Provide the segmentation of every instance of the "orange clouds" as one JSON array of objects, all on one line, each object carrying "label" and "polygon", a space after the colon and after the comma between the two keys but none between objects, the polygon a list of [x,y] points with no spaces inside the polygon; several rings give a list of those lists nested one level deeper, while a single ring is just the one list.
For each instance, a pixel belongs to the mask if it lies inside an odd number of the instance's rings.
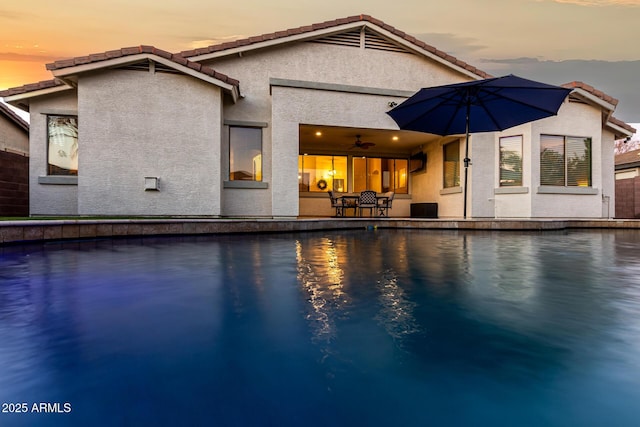
[{"label": "orange clouds", "polygon": [[0,58],[0,90],[18,86],[43,80],[47,80],[52,78],[51,73],[45,69],[45,62],[37,63],[39,62],[7,60]]}]

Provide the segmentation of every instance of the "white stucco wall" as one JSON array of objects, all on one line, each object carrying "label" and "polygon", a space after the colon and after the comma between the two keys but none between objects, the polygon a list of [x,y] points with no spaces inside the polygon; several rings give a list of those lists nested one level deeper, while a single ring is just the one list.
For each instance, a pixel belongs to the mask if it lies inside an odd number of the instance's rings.
[{"label": "white stucco wall", "polygon": [[601,174],[602,178],[602,217],[607,218],[615,218],[615,135],[608,131],[604,131],[602,134],[601,147],[601,160],[602,170]]},{"label": "white stucco wall", "polygon": [[[222,94],[219,88],[192,77],[179,74],[142,71],[113,70],[89,76],[81,76],[78,87],[80,151],[79,164],[79,213],[83,215],[220,215],[221,161],[220,154]],[[160,177],[160,191],[144,191],[144,177]]]},{"label": "white stucco wall", "polygon": [[[39,183],[39,178],[47,176],[47,114],[77,114],[77,99],[75,91],[69,90],[56,95],[45,96],[34,99],[30,102],[30,173],[29,184],[30,215],[34,216],[51,215],[78,215],[77,184],[71,185],[66,185],[43,183]],[[80,147],[79,156],[79,162],[82,158],[82,152]]]},{"label": "white stucco wall", "polygon": [[[551,217],[590,218],[600,218],[603,214],[603,190],[607,193],[613,194],[613,166],[613,142],[611,142],[611,156],[605,160],[611,164],[603,168],[603,161],[602,122],[600,109],[590,105],[565,101],[559,111],[558,115],[532,123],[531,156],[532,176],[531,196],[532,204],[531,217],[545,218]],[[540,163],[539,159],[541,134],[587,137],[592,137],[592,184],[591,189],[572,187],[559,188],[557,194],[546,194],[541,192],[540,183]],[[603,174],[611,174],[611,179],[606,181],[607,188],[603,189]],[[584,190],[590,191],[596,194],[579,194]]]},{"label": "white stucco wall", "polygon": [[[337,84],[368,88],[378,88],[413,91],[425,86],[443,84],[465,80],[461,75],[430,60],[411,54],[314,43],[302,43],[281,49],[270,49],[259,52],[247,52],[241,57],[224,58],[206,62],[215,69],[240,80],[243,98],[235,105],[224,108],[225,120],[267,122],[268,126],[263,133],[264,161],[264,181],[268,183],[269,189],[223,189],[223,216],[264,215],[278,217],[317,214],[317,200],[309,199],[300,212],[299,208],[297,178],[299,124],[314,124],[382,129],[397,129],[396,125],[386,113],[389,101],[399,99],[385,96],[278,87],[270,87],[270,78]],[[393,215],[409,216],[409,200],[394,202]]]}]

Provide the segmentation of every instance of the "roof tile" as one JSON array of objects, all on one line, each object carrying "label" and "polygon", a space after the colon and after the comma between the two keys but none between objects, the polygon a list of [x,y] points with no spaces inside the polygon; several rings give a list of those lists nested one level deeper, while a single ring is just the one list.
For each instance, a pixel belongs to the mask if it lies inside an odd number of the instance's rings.
[{"label": "roof tile", "polygon": [[[175,63],[195,70],[235,86],[239,85],[238,80],[229,77],[224,74],[216,72],[209,67],[189,60],[183,56],[159,49],[152,46],[142,45],[141,46],[127,47],[102,53],[97,53],[79,57],[57,61],[46,65],[48,70],[54,70],[103,61],[115,58],[140,54],[152,54],[159,57],[167,59]],[[28,89],[29,84],[17,89],[21,91],[20,93],[36,90],[42,88],[38,86],[34,89]]]},{"label": "roof tile", "polygon": [[635,150],[629,151],[625,153],[615,154],[615,165],[624,165],[631,164],[640,163],[640,148]]},{"label": "roof tile", "polygon": [[209,53],[217,52],[262,42],[268,40],[272,40],[302,34],[355,22],[368,22],[378,26],[411,43],[456,65],[481,77],[486,78],[493,76],[452,56],[447,54],[384,22],[369,15],[361,14],[322,22],[261,35],[210,46],[206,49],[188,50],[180,52],[180,55],[188,58]]},{"label": "roof tile", "polygon": [[0,97],[5,97],[22,94],[24,93],[61,86],[65,86],[65,84],[55,79],[53,79],[29,84],[0,91]]},{"label": "roof tile", "polygon": [[578,81],[574,81],[567,83],[563,84],[562,87],[569,88],[578,88],[583,90],[615,106],[620,102],[616,99],[604,93],[585,83]]},{"label": "roof tile", "polygon": [[609,117],[609,122],[610,122],[632,133],[636,133],[637,130],[633,127],[625,122],[622,121],[612,116]]}]

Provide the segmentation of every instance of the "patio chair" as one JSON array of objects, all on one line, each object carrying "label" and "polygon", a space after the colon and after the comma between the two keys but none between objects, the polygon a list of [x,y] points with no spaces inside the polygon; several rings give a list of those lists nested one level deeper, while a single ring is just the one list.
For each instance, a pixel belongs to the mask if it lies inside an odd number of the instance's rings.
[{"label": "patio chair", "polygon": [[389,209],[391,209],[393,200],[395,193],[393,191],[384,193],[382,197],[378,199],[377,209],[378,211],[378,216],[383,217],[389,217]]},{"label": "patio chair", "polygon": [[340,217],[344,215],[343,204],[343,200],[335,195],[334,191],[328,191],[329,196],[331,201],[331,207],[336,209],[335,210],[335,215],[336,217]]},{"label": "patio chair", "polygon": [[366,190],[361,192],[358,201],[358,205],[359,215],[362,216],[363,209],[369,209],[369,216],[373,216],[375,213],[375,209],[377,209],[377,203],[376,192],[371,190]]}]

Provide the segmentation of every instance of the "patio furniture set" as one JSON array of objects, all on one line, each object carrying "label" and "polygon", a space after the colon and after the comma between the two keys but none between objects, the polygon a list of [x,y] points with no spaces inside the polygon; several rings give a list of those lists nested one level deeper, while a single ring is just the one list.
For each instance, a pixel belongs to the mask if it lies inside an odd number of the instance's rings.
[{"label": "patio furniture set", "polygon": [[335,209],[335,217],[342,217],[347,216],[349,209],[353,209],[353,216],[363,216],[363,212],[367,211],[369,217],[388,217],[389,213],[389,209],[391,209],[395,192],[388,192],[379,194],[372,190],[366,190],[356,194],[344,194],[338,195],[333,191],[327,191],[331,200],[331,207]]}]

